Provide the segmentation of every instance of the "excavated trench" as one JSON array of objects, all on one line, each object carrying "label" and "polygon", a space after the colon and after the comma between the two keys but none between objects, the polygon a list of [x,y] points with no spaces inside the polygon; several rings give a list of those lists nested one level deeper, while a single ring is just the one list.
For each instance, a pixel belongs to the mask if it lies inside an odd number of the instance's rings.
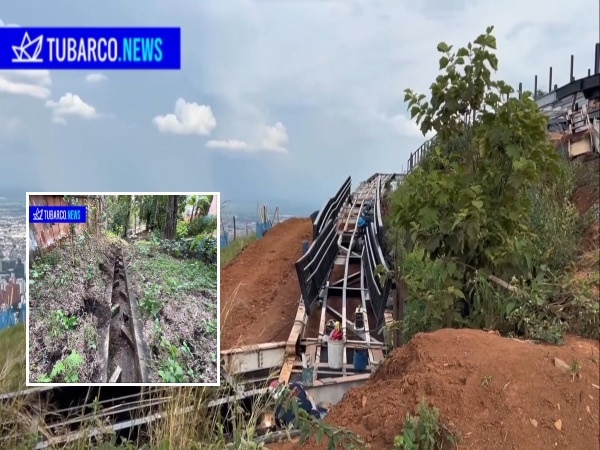
[{"label": "excavated trench", "polygon": [[144,361],[148,353],[142,337],[142,329],[138,320],[140,316],[136,301],[130,297],[122,250],[118,250],[114,266],[112,289],[107,290],[110,294],[111,316],[110,322],[106,331],[103,349],[103,361],[100,382],[109,383],[148,383],[147,367]]}]

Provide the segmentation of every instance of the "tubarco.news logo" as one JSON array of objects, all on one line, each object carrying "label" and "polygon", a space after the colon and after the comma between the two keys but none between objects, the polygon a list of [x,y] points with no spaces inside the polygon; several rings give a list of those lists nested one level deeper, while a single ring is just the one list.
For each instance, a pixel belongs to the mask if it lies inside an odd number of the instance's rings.
[{"label": "tubarco.news logo", "polygon": [[43,59],[39,57],[42,50],[43,42],[43,34],[33,39],[30,38],[29,34],[25,31],[21,44],[17,46],[13,44],[12,49],[15,56],[12,60],[12,62],[19,63],[44,63]]}]

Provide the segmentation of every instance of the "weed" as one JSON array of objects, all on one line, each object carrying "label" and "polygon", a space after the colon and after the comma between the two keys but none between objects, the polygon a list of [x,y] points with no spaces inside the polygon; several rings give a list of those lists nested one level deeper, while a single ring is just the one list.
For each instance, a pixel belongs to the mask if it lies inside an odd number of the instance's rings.
[{"label": "weed", "polygon": [[213,319],[209,320],[203,319],[202,321],[203,327],[207,334],[208,334],[212,337],[216,337],[217,335],[218,325],[216,319]]},{"label": "weed", "polygon": [[404,423],[401,435],[397,435],[394,440],[394,449],[405,450],[437,450],[442,449],[445,443],[454,444],[455,439],[453,435],[445,430],[443,426],[439,423],[439,410],[434,407],[429,407],[425,400],[422,400],[419,405],[417,413],[415,416],[408,414]]},{"label": "weed", "polygon": [[54,381],[60,376],[65,383],[77,383],[79,380],[78,372],[79,368],[84,361],[83,357],[74,350],[64,360],[56,362],[50,374],[51,375],[41,375],[38,381],[42,383],[48,383]]},{"label": "weed", "polygon": [[162,306],[162,302],[158,299],[160,292],[160,286],[153,283],[149,283],[143,291],[143,295],[140,301],[140,306],[143,312],[152,318],[156,318]]},{"label": "weed", "polygon": [[18,323],[20,324],[0,330],[0,393],[9,392],[19,389],[24,386],[25,374],[25,348],[26,332],[24,323]]},{"label": "weed", "polygon": [[489,375],[485,375],[487,376],[484,376],[481,382],[481,385],[486,387],[490,387],[489,386],[492,380],[492,377]]},{"label": "weed", "polygon": [[50,322],[49,326],[50,330],[50,334],[55,337],[59,336],[62,332],[67,331],[71,331],[75,329],[77,325],[78,321],[77,317],[73,316],[69,316],[65,314],[62,310],[56,310],[51,312],[50,317]]},{"label": "weed", "polygon": [[84,331],[84,338],[89,349],[96,349],[96,346],[97,332],[94,328],[94,327],[89,324],[85,326]]},{"label": "weed", "polygon": [[572,376],[572,381],[575,381],[575,378],[580,376],[580,363],[577,359],[573,359],[570,365],[570,369]]},{"label": "weed", "polygon": [[86,269],[86,271],[84,277],[86,285],[90,286],[89,285],[94,278],[96,274],[95,266],[93,265],[89,265]]},{"label": "weed", "polygon": [[66,285],[73,281],[73,275],[71,272],[63,271],[59,271],[54,280],[54,286],[58,288],[59,287]]}]

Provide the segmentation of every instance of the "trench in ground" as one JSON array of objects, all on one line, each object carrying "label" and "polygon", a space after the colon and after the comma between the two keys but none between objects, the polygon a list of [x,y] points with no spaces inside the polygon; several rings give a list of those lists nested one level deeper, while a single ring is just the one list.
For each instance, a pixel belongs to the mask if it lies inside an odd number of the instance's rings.
[{"label": "trench in ground", "polygon": [[108,367],[107,380],[110,380],[118,366],[121,370],[120,377],[112,382],[129,383],[138,383],[142,381],[140,376],[139,363],[137,359],[133,326],[127,281],[122,255],[120,252],[115,263],[111,302],[111,320],[109,332]]}]

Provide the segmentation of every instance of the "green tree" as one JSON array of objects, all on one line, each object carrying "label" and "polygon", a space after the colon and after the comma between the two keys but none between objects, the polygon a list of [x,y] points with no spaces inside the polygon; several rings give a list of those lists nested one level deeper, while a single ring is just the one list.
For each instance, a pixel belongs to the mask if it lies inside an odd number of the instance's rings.
[{"label": "green tree", "polygon": [[[389,217],[393,229],[400,231],[405,252],[423,248],[422,257],[445,262],[429,268],[436,273],[436,280],[420,280],[422,292],[429,292],[431,301],[422,307],[437,309],[437,326],[450,326],[456,319],[457,304],[466,302],[473,306],[471,283],[478,270],[508,277],[527,274],[541,257],[535,246],[536,235],[528,228],[531,205],[529,192],[531,187],[547,181],[558,174],[560,169],[558,156],[546,138],[547,121],[528,91],[517,99],[511,86],[492,77],[498,66],[493,26],[465,47],[457,48],[442,42],[438,45],[440,73],[430,87],[430,97],[406,89],[405,98],[412,118],[416,120],[423,134],[435,130],[436,138],[431,150],[392,196]],[[445,290],[434,293],[428,290],[432,283]],[[409,290],[415,290],[415,280],[408,278]]]}]

